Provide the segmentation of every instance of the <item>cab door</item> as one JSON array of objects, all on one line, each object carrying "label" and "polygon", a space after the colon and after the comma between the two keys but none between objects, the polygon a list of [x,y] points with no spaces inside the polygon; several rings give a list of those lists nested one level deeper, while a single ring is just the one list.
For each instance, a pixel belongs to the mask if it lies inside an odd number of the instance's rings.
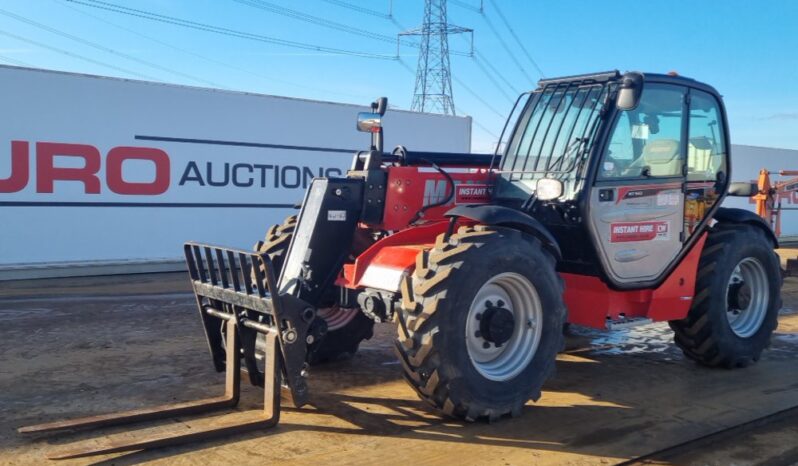
[{"label": "cab door", "polygon": [[683,246],[685,201],[684,197],[687,121],[686,88],[675,85],[646,83],[638,106],[634,110],[621,111],[616,115],[608,141],[601,154],[596,180],[591,188],[589,203],[589,227],[605,273],[616,283],[626,285],[657,279],[678,255]]},{"label": "cab door", "polygon": [[685,191],[685,235],[688,239],[697,233],[701,222],[720,199],[728,177],[728,152],[726,148],[726,134],[721,102],[710,93],[690,88],[690,111],[688,135],[687,168],[687,175]]}]

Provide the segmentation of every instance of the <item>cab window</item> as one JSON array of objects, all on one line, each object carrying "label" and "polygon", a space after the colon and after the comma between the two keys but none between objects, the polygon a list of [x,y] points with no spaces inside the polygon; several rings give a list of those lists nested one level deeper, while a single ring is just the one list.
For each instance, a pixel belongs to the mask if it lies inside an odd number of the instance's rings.
[{"label": "cab window", "polygon": [[647,84],[644,88],[639,104],[635,109],[619,112],[612,131],[609,143],[604,152],[599,169],[599,180],[606,180],[626,178],[672,177],[681,176],[684,163],[684,156],[682,148],[682,124],[684,116],[683,106],[685,89],[677,86],[654,84]]},{"label": "cab window", "polygon": [[698,90],[691,90],[689,130],[688,159],[688,181],[717,181],[719,173],[726,174],[726,158],[725,137],[722,126],[718,101],[712,95]]}]

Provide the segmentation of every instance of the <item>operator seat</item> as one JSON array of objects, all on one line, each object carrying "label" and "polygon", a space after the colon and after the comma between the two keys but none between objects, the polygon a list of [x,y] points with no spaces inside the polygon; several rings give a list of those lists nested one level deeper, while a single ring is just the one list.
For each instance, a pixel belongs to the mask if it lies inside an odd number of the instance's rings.
[{"label": "operator seat", "polygon": [[715,146],[711,140],[705,136],[690,138],[688,148],[688,181],[702,181],[714,179],[722,164],[723,160],[723,154],[717,153]]},{"label": "operator seat", "polygon": [[629,174],[639,174],[642,167],[649,167],[649,176],[679,176],[681,173],[682,161],[680,154],[679,141],[672,139],[656,139],[648,142],[643,149],[640,157],[631,164],[626,171]]}]

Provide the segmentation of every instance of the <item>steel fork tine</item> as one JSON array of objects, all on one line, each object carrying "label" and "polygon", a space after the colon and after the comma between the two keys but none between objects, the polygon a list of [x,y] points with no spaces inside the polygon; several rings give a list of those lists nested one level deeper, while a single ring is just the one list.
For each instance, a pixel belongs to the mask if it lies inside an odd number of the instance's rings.
[{"label": "steel fork tine", "polygon": [[[275,332],[269,332],[266,336],[266,350],[264,392],[264,404],[262,412],[253,413],[253,417],[243,420],[239,418],[215,421],[213,428],[193,430],[188,425],[189,433],[170,433],[136,437],[121,434],[119,439],[112,437],[103,442],[95,440],[80,442],[48,454],[49,459],[69,459],[106,454],[149,449],[183,444],[271,427],[279,423],[280,411],[280,363],[278,342]],[[228,369],[227,391],[239,392],[240,375],[230,376],[232,372],[240,374],[240,359],[232,357],[237,363],[228,358],[228,362],[233,366],[233,371]]]},{"label": "steel fork tine", "polygon": [[[225,249],[188,242],[184,249],[197,303],[217,370],[226,372],[224,394],[216,397],[22,427],[17,431],[27,434],[105,427],[147,421],[169,419],[237,406],[240,398],[242,359],[246,361],[252,382],[263,386],[263,410],[253,417],[247,414],[215,420],[210,428],[198,428],[189,424],[177,432],[151,432],[134,435],[126,433],[70,444],[47,455],[52,459],[74,458],[175,445],[273,426],[279,421],[283,353],[277,329],[249,315],[255,312],[279,314],[280,302],[279,296],[267,295],[264,288],[275,286],[271,264],[259,256],[244,251]],[[255,339],[258,333],[265,337],[263,378],[255,363]],[[223,331],[216,325],[218,318],[224,323]],[[287,375],[289,383],[295,370]],[[239,278],[243,280],[245,291],[240,290],[242,284]],[[268,299],[271,303],[264,303],[259,299]]]},{"label": "steel fork tine", "polygon": [[227,338],[227,362],[225,394],[220,396],[191,401],[113,413],[29,426],[19,428],[17,432],[26,434],[55,432],[67,430],[96,428],[169,418],[174,416],[196,414],[222,408],[232,407],[236,405],[239,397],[240,375],[240,359],[235,357],[239,343],[235,323],[228,321],[228,335],[234,335]]}]

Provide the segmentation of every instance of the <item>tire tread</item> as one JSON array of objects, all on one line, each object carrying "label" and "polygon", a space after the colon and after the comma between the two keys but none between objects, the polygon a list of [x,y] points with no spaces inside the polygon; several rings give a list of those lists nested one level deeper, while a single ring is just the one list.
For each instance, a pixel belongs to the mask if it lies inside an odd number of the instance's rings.
[{"label": "tire tread", "polygon": [[[505,415],[518,416],[527,400],[520,400],[512,405],[499,408],[482,405],[472,400],[464,399],[440,369],[442,363],[437,348],[440,320],[437,312],[449,297],[449,281],[454,270],[458,269],[465,260],[475,260],[472,254],[490,241],[529,241],[546,256],[550,256],[537,239],[525,236],[517,230],[499,229],[482,225],[462,226],[448,238],[443,234],[438,236],[432,249],[418,253],[416,267],[413,275],[405,277],[401,287],[403,291],[402,308],[396,315],[398,337],[394,349],[404,370],[405,378],[421,399],[447,415],[471,421],[482,419],[492,422]],[[553,358],[548,364],[540,381],[541,385],[555,371]],[[532,387],[531,399],[540,398],[540,387]],[[563,332],[557,332],[558,337],[557,348],[564,346]],[[553,309],[546,312],[561,312],[563,323],[565,319],[565,307],[559,310]],[[559,292],[561,297],[563,290],[563,282],[558,276]],[[554,264],[554,258],[546,258],[547,262]]]},{"label": "tire tread", "polygon": [[[668,322],[674,333],[674,341],[687,357],[703,365],[714,367],[736,368],[745,367],[758,360],[763,348],[755,349],[752,354],[740,354],[730,349],[730,345],[724,343],[724,338],[713,326],[713,305],[718,305],[710,298],[717,281],[718,263],[733,249],[735,237],[752,233],[758,236],[758,241],[771,242],[758,228],[743,224],[719,223],[710,230],[700,258],[695,287],[696,292],[690,311],[684,319]],[[766,329],[768,335],[775,329],[776,319],[765,318],[763,325],[772,327]],[[781,299],[779,294],[777,298],[776,309],[781,308]]]}]

